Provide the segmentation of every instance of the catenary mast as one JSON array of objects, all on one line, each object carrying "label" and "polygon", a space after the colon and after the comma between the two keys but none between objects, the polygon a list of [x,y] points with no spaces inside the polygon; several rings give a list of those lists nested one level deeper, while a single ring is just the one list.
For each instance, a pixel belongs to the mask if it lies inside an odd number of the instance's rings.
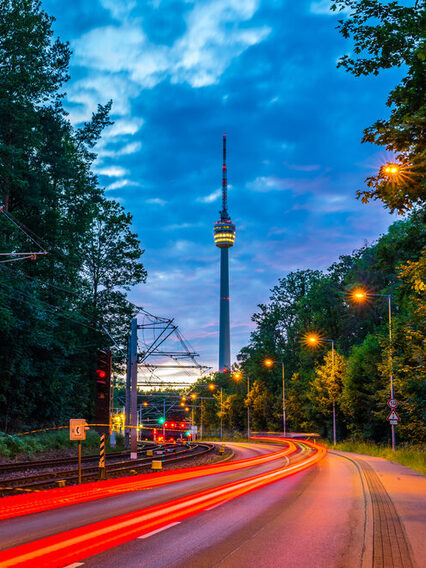
[{"label": "catenary mast", "polygon": [[223,371],[231,368],[230,337],[230,308],[229,285],[229,258],[228,249],[234,245],[235,236],[236,230],[235,225],[231,220],[228,212],[227,203],[227,177],[226,154],[226,135],[223,135],[223,155],[222,178],[222,209],[220,212],[220,220],[215,223],[214,228],[214,237],[215,245],[221,249],[220,264],[220,307],[219,340],[219,370]]}]

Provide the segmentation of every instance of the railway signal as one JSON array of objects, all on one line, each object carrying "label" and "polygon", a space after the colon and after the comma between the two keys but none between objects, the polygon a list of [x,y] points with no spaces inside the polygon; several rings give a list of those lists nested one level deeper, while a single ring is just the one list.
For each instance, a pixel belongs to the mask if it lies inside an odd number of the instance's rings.
[{"label": "railway signal", "polygon": [[109,434],[111,391],[111,372],[112,362],[111,351],[107,350],[100,350],[97,354],[95,377],[96,384],[95,407],[95,429],[101,434]]}]

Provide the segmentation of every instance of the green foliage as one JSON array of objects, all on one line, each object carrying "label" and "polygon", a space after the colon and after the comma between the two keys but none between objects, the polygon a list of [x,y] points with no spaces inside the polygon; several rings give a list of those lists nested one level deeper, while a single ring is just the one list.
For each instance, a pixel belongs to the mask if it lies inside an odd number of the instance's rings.
[{"label": "green foliage", "polygon": [[335,447],[337,450],[384,458],[390,461],[399,463],[405,466],[420,472],[426,476],[426,452],[424,446],[413,446],[398,448],[395,452],[388,446],[382,446],[371,443],[350,440],[337,444]]},{"label": "green foliage", "polygon": [[367,178],[367,189],[357,192],[364,203],[372,199],[379,199],[392,211],[396,210],[400,213],[404,213],[415,205],[424,204],[426,159],[426,136],[425,132],[426,108],[424,93],[426,69],[425,34],[426,14],[424,0],[416,1],[413,6],[405,6],[396,1],[386,2],[378,0],[336,0],[331,7],[335,12],[348,8],[349,14],[339,22],[339,30],[346,39],[353,38],[353,55],[344,55],[337,64],[356,76],[372,74],[376,75],[383,69],[403,66],[407,73],[400,83],[391,92],[386,104],[391,108],[389,120],[377,120],[373,125],[365,129],[363,141],[376,144],[396,153],[396,159],[401,165],[401,173],[397,176],[388,176],[383,166],[375,176]]},{"label": "green foliage", "polygon": [[[425,384],[424,347],[425,308],[424,304],[425,268],[423,248],[426,236],[420,213],[414,212],[408,219],[394,223],[378,242],[342,258],[325,272],[313,271],[298,271],[287,275],[271,290],[270,303],[259,306],[259,312],[252,317],[257,326],[252,334],[249,345],[243,348],[238,356],[244,373],[257,383],[250,397],[253,429],[281,431],[282,425],[281,399],[282,395],[281,363],[266,368],[263,361],[267,358],[285,363],[285,371],[288,431],[318,431],[325,436],[330,434],[332,401],[336,403],[338,437],[349,435],[360,440],[388,441],[391,431],[385,417],[389,411],[386,404],[390,393],[389,340],[387,298],[371,296],[366,304],[354,304],[350,299],[350,291],[361,284],[374,294],[393,294],[392,330],[393,334],[392,353],[395,394],[400,403],[401,424],[397,428],[398,441],[420,442],[425,440],[424,419]],[[308,349],[303,340],[307,332],[316,330],[321,337],[334,340],[336,349],[336,382],[331,381],[331,346],[329,342],[320,343],[322,348]]]},{"label": "green foliage", "polygon": [[[20,454],[25,454],[30,457],[34,454],[38,452],[53,450],[61,450],[69,448],[76,448],[76,442],[69,439],[69,429],[65,429],[49,432],[45,432],[20,436],[14,435],[10,435],[0,432],[0,455],[12,458]],[[99,448],[99,436],[93,429],[86,432],[86,439],[83,443],[83,450],[91,450]]]},{"label": "green foliage", "polygon": [[[112,102],[99,105],[88,122],[78,129],[72,126],[62,105],[63,87],[67,80],[70,50],[67,44],[53,39],[52,20],[42,9],[39,0],[0,0],[0,189],[5,208],[0,214],[0,250],[4,252],[47,251],[45,256],[0,265],[0,426],[6,432],[24,430],[39,426],[60,425],[75,415],[90,418],[93,411],[93,370],[97,349],[112,346],[106,328],[123,343],[126,326],[135,310],[125,296],[128,287],[145,281],[146,273],[139,259],[143,252],[131,226],[131,216],[117,203],[106,200],[91,169],[95,158],[94,148],[104,128],[111,124],[109,117]],[[115,362],[121,362],[115,351]]]},{"label": "green foliage", "polygon": [[315,370],[315,376],[312,382],[312,398],[314,407],[317,407],[320,412],[326,416],[331,414],[333,404],[338,405],[342,390],[342,380],[345,370],[345,360],[344,356],[335,351],[333,357],[333,352],[329,351],[324,357],[324,361],[323,365],[317,366]]}]

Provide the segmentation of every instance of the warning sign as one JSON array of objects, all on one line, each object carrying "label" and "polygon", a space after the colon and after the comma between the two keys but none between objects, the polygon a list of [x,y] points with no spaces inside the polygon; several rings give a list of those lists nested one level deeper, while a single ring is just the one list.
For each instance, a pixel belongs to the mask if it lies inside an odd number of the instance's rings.
[{"label": "warning sign", "polygon": [[392,410],[389,414],[387,418],[388,421],[392,421],[390,422],[392,423],[396,421],[397,423],[400,419],[395,410]]}]

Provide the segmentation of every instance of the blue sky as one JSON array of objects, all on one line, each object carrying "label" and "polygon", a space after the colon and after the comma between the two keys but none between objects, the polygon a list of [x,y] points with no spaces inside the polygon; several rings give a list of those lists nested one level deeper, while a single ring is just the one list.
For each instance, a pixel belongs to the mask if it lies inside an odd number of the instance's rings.
[{"label": "blue sky", "polygon": [[389,113],[385,103],[389,91],[401,77],[399,71],[388,71],[378,77],[356,78],[335,67],[337,59],[352,48],[336,31],[337,16],[329,13],[327,0],[75,0],[44,0],[43,8],[56,18],[55,33],[72,45],[73,53],[66,105],[74,125],[89,118],[97,105],[112,98],[114,126],[107,129],[99,146],[96,170],[108,196],[121,202],[133,215],[135,228],[146,251],[143,258],[149,281],[131,291],[131,299],[154,314],[173,317],[204,363],[217,368],[219,288],[219,250],[213,244],[212,228],[220,207],[222,133],[228,136],[229,211],[237,226],[236,244],[230,252],[231,286],[231,334],[233,358],[248,341],[257,304],[267,301],[271,287],[290,270],[328,267],[333,261],[381,235],[394,219],[377,203],[364,205],[355,199],[355,192],[380,163],[391,157],[379,148],[360,144],[363,128]]}]

